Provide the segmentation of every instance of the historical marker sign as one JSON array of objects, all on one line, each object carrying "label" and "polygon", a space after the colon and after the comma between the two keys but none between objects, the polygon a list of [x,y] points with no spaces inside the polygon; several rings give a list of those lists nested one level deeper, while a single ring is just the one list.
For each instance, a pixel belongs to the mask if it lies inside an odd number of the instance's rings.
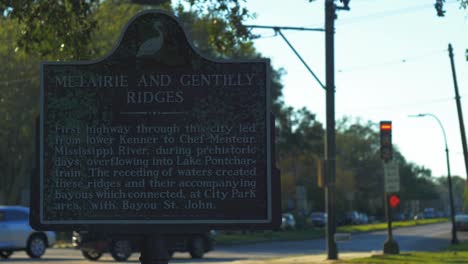
[{"label": "historical marker sign", "polygon": [[103,226],[118,224],[164,225],[249,226],[272,227],[277,224],[279,212],[272,193],[279,191],[273,171],[272,156],[272,123],[270,116],[269,60],[215,61],[201,56],[190,45],[183,30],[174,17],[160,12],[151,11],[142,13],[129,22],[118,45],[110,55],[100,61],[66,63],[48,62],[41,65],[40,174],[38,184],[36,225],[40,227]]}]

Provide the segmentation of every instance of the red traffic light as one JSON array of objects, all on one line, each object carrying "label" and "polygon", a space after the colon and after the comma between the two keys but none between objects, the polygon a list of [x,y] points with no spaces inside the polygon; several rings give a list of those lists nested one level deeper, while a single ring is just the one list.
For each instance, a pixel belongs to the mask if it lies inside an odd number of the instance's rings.
[{"label": "red traffic light", "polygon": [[381,121],[380,124],[380,150],[381,158],[386,162],[387,162],[393,158],[392,142],[392,122],[390,121]]},{"label": "red traffic light", "polygon": [[399,196],[394,194],[389,197],[389,203],[392,208],[394,208],[398,206],[400,202],[400,198],[398,197]]},{"label": "red traffic light", "polygon": [[392,129],[392,123],[387,121],[384,121],[380,122],[380,130],[383,131],[388,131]]}]

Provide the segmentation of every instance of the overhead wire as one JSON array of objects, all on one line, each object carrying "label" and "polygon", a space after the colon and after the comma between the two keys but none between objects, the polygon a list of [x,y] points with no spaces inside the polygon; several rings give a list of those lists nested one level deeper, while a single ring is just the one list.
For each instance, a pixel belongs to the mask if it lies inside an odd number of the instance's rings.
[{"label": "overhead wire", "polygon": [[[337,22],[340,26],[358,23],[365,21],[386,18],[392,16],[407,14],[417,12],[419,12],[423,10],[430,9],[434,8],[433,4],[427,3],[428,4],[414,6],[403,8],[391,10],[387,10],[374,13],[363,16],[339,20]],[[444,5],[449,5],[453,4],[458,3],[457,0],[448,1]]]},{"label": "overhead wire", "polygon": [[[425,105],[431,105],[445,103],[455,100],[455,96],[453,97],[449,97],[434,99],[424,101],[403,103],[399,104],[383,105],[379,105],[374,107],[372,106],[367,106],[364,108],[353,108],[353,110],[365,109],[366,110],[381,110],[386,109],[384,110],[393,109],[399,109],[407,107],[411,107]],[[464,94],[460,96],[463,101],[463,97],[467,95]]]},{"label": "overhead wire", "polygon": [[441,55],[446,52],[446,50],[438,49],[436,50],[428,51],[424,52],[414,55],[406,57],[402,57],[398,59],[390,60],[389,60],[385,62],[371,63],[371,64],[351,66],[351,67],[340,68],[336,71],[339,73],[344,73],[358,71],[362,70],[366,70],[370,68],[382,67],[386,67],[400,64],[405,63],[411,63],[415,61],[427,59],[437,55]]}]

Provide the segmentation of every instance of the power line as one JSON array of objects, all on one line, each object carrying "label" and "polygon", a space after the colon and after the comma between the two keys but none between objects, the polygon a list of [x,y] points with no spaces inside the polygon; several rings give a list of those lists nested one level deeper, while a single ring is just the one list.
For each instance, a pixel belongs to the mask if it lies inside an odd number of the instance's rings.
[{"label": "power line", "polygon": [[396,65],[404,63],[409,63],[420,60],[429,58],[438,55],[442,54],[446,52],[445,50],[432,50],[434,51],[430,51],[418,54],[413,56],[405,57],[399,59],[391,60],[384,62],[375,63],[363,65],[359,65],[353,66],[347,68],[339,69],[336,71],[339,73],[344,73],[357,71],[368,70],[369,68],[373,69],[377,67],[384,67]]},{"label": "power line", "polygon": [[[407,14],[421,11],[426,9],[430,9],[434,8],[433,4],[431,3],[427,3],[427,4],[397,9],[392,10],[388,10],[374,13],[364,16],[346,19],[343,19],[340,24],[340,26],[358,23],[369,20],[380,19],[392,16]],[[449,1],[445,3],[447,5],[457,3],[457,2],[458,1],[454,0],[453,1]]]},{"label": "power line", "polygon": [[[445,97],[447,98],[432,99],[432,100],[416,102],[411,102],[399,104],[383,105],[379,105],[374,107],[370,106],[371,107],[360,108],[361,109],[370,110],[392,109],[399,109],[407,107],[411,107],[425,105],[431,105],[445,103],[454,100],[454,97],[449,97],[451,98]],[[353,110],[358,110],[360,109],[358,108],[354,108]]]}]

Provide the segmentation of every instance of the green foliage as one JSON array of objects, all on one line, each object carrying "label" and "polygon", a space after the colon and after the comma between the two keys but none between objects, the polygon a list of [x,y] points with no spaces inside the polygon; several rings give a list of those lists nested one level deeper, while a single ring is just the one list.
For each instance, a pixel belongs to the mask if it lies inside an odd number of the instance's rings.
[{"label": "green foliage", "polygon": [[188,11],[184,9],[184,5],[180,4],[175,8],[178,14],[189,12],[203,17],[210,22],[204,25],[209,25],[208,32],[213,31],[224,31],[224,34],[217,35],[213,34],[210,34],[209,43],[216,51],[224,53],[228,49],[233,48],[235,49],[242,45],[251,38],[251,34],[243,24],[244,21],[251,16],[246,8],[242,7],[241,3],[246,1],[230,0],[187,0],[190,6]]},{"label": "green foliage", "polygon": [[[463,207],[466,202],[464,204],[464,195],[465,183],[465,179],[458,176],[452,176],[452,185],[454,202],[455,210],[458,211],[463,211]],[[443,205],[442,206],[448,210],[449,200],[449,194],[448,177],[441,177],[436,179],[438,194],[439,192],[440,200]]]},{"label": "green foliage", "polygon": [[[0,16],[0,42],[5,44],[0,46],[0,137],[0,168],[2,172],[0,179],[0,196],[6,197],[6,203],[20,203],[20,191],[28,189],[30,174],[34,164],[35,119],[38,115],[39,103],[39,61],[96,59],[110,52],[115,45],[123,27],[129,19],[142,10],[154,7],[131,4],[127,0],[83,1],[22,0],[18,1],[0,0],[0,10],[7,16]],[[240,38],[237,32],[232,30],[243,18],[226,15],[241,12],[244,17],[248,13],[240,7],[240,1],[228,0],[222,2],[227,6],[219,5],[213,2],[200,0],[190,2],[194,5],[190,11],[177,6],[174,10],[168,5],[158,7],[178,16],[187,28],[198,49],[213,57],[236,58],[256,58],[260,56],[254,49],[252,42],[246,41],[248,35],[245,31]],[[282,106],[281,95],[281,72],[272,71],[272,94],[274,98],[274,112],[279,113]],[[217,12],[205,12],[195,5],[203,4],[206,8],[210,3],[214,5],[208,8]]]},{"label": "green foliage", "polygon": [[400,194],[400,198],[405,201],[416,200],[422,200],[427,201],[436,200],[440,197],[436,187],[436,183],[433,181],[430,170],[426,168],[417,165],[413,163],[407,163],[401,155],[399,159],[400,161],[399,165],[400,173],[400,183],[401,189]]},{"label": "green foliage", "polygon": [[467,7],[468,9],[468,0],[460,0],[460,3],[461,7],[466,9]]},{"label": "green foliage", "polygon": [[283,107],[277,116],[276,123],[277,161],[279,167],[281,171],[281,175],[283,206],[284,209],[288,208],[288,203],[294,199],[297,185],[301,185],[306,187],[308,197],[312,204],[312,208],[319,208],[323,210],[323,191],[319,190],[317,186],[317,162],[323,159],[323,140],[324,130],[322,124],[317,121],[314,114],[304,108],[296,110],[290,107]]},{"label": "green foliage", "polygon": [[[37,54],[41,57],[48,57],[54,60],[78,60],[89,59],[95,52],[88,53],[89,49],[94,49],[90,45],[93,35],[100,30],[99,19],[95,14],[103,10],[99,7],[104,5],[108,8],[126,9],[124,15],[133,14],[135,9],[145,9],[149,7],[131,4],[127,0],[89,0],[85,1],[67,0],[60,1],[52,0],[41,0],[37,1],[31,0],[0,0],[0,13],[5,14],[7,19],[14,19],[18,21],[18,34],[16,39],[17,46],[29,53]],[[189,6],[189,11],[184,11],[184,5],[180,4],[176,7],[177,13],[189,12],[196,14],[198,18],[203,17],[213,22],[212,26],[208,28],[209,42],[217,51],[225,51],[231,49],[236,49],[251,37],[250,33],[243,25],[243,21],[250,16],[248,10],[241,5],[243,1],[233,0],[186,0]],[[166,10],[170,10],[170,5],[166,4],[158,7]],[[216,35],[210,30],[219,31],[220,29],[224,30],[223,34]],[[126,21],[115,16],[113,22]]]},{"label": "green foliage", "polygon": [[356,210],[369,213],[373,215],[377,214],[382,215],[383,169],[379,154],[379,135],[372,122],[363,123],[359,120],[353,121],[347,117],[337,122],[337,134],[336,138],[337,150],[337,189],[342,192],[342,199],[348,203],[342,203],[339,209],[343,214],[346,211]]},{"label": "green foliage", "polygon": [[219,234],[216,238],[216,243],[223,245],[229,245],[247,243],[253,243],[271,241],[298,241],[302,240],[323,238],[324,234],[324,229],[313,229],[307,228],[309,229],[292,230],[288,230],[277,232],[270,231],[246,233],[246,232],[239,233],[235,233],[227,232]]},{"label": "green foliage", "polygon": [[[20,190],[28,187],[29,175],[34,162],[34,121],[38,114],[39,60],[75,60],[96,59],[110,52],[115,44],[125,23],[139,11],[153,7],[132,4],[127,0],[92,0],[82,1],[62,0],[0,0],[0,11],[5,15],[0,17],[0,78],[0,168],[2,172],[0,179],[0,188],[12,203],[18,202]],[[313,210],[324,210],[324,191],[317,186],[317,164],[324,158],[324,128],[313,113],[305,109],[295,109],[285,106],[282,97],[281,77],[286,72],[272,69],[271,80],[273,103],[273,112],[276,118],[276,158],[282,173],[282,184],[285,200],[294,199],[296,185],[307,186],[307,194]],[[363,211],[382,214],[383,169],[379,156],[379,136],[372,123],[351,122],[348,118],[338,122],[337,137],[337,204],[341,211],[356,209]],[[184,25],[198,50],[211,57],[244,59],[260,57],[250,40],[250,32],[242,26],[243,21],[252,15],[242,6],[245,1],[233,0],[185,0],[174,6],[167,4],[157,7],[176,15]],[[402,181],[402,199],[437,199],[437,190],[428,170],[406,162],[401,154],[397,153]],[[466,7],[468,1],[462,0],[462,5]],[[354,195],[353,202],[348,200]]]},{"label": "green foliage", "polygon": [[465,263],[468,258],[468,253],[466,249],[468,248],[468,243],[464,242],[454,246],[450,246],[447,250],[436,252],[409,252],[403,253],[396,255],[375,255],[371,257],[354,259],[347,261],[342,262],[347,263],[391,264],[416,264],[420,263],[435,264],[439,264],[441,263],[448,264]]},{"label": "green foliage", "polygon": [[463,202],[464,200],[463,208],[463,212],[468,212],[468,186],[465,182],[465,185],[463,195]]},{"label": "green foliage", "polygon": [[[359,225],[351,225],[341,226],[337,228],[338,232],[350,233],[357,232],[369,232],[383,230],[387,230],[388,226],[387,222],[383,222],[379,223]],[[431,224],[448,222],[448,218],[434,218],[432,219],[413,220],[405,221],[392,221],[392,227],[395,228],[404,227],[408,227],[422,225],[427,225]]]},{"label": "green foliage", "polygon": [[32,1],[24,0],[13,1],[5,0],[0,0],[0,12],[8,14],[6,18],[18,20],[19,24],[18,30],[20,34],[17,37],[16,41],[19,48],[23,49],[28,53],[35,53],[42,57],[46,57],[51,56],[55,59],[78,59],[82,58],[81,54],[84,52],[91,38],[91,34],[96,27],[96,20],[92,19],[92,14],[99,4],[99,0],[80,1],[68,0],[59,1],[49,0]]},{"label": "green foliage", "polygon": [[35,119],[38,114],[38,104],[37,100],[39,91],[38,89],[39,73],[38,61],[35,57],[26,55],[25,53],[17,49],[15,43],[11,41],[18,35],[17,29],[18,24],[15,20],[0,19],[0,62],[0,169],[1,173],[0,182],[0,195],[7,199],[8,203],[17,203],[22,190],[27,189],[28,185],[24,178],[29,176],[34,163],[33,159],[35,128],[34,130]]},{"label": "green foliage", "polygon": [[[262,232],[224,232],[215,237],[217,244],[239,244],[248,242],[250,243],[255,242],[297,240],[303,240],[323,238],[325,234],[325,230],[322,228],[314,228],[309,227],[302,229],[297,229],[274,232],[270,231]],[[336,231],[339,233],[353,233],[379,231],[387,229],[387,223],[376,223],[378,224],[354,225],[339,226]],[[404,227],[409,227],[413,226],[447,222],[449,220],[445,218],[438,218],[436,219],[425,219],[417,221],[403,221],[393,222],[393,228]]]}]

